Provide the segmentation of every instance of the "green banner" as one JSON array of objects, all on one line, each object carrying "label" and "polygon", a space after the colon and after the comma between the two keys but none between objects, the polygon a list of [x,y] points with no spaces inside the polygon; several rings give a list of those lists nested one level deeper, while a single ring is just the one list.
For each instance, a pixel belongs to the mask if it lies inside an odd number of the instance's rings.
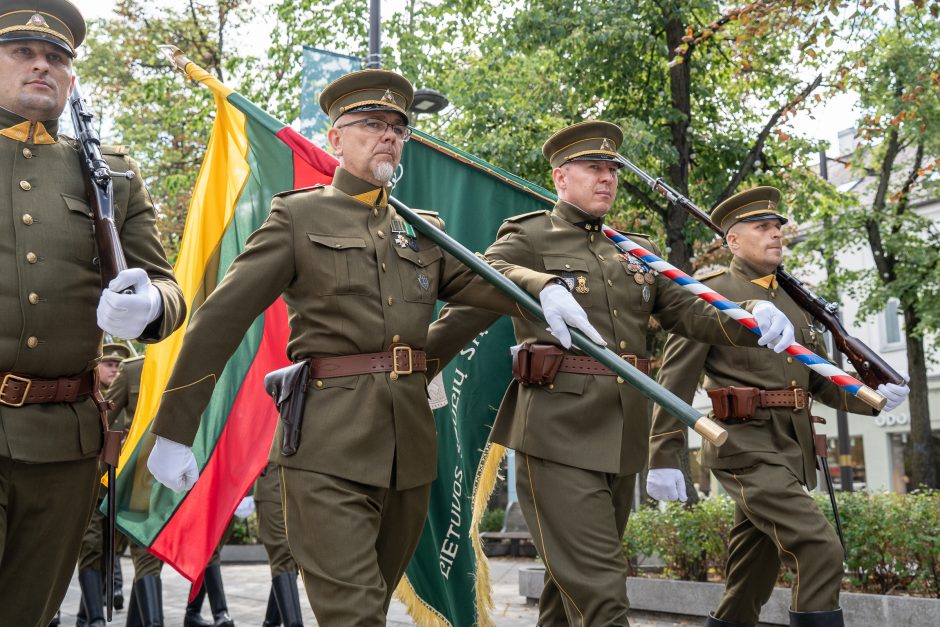
[{"label": "green banner", "polygon": [[[502,318],[468,345],[444,371],[449,405],[435,412],[439,448],[438,477],[432,487],[428,518],[415,555],[406,574],[415,596],[410,599],[408,590],[402,595],[419,624],[449,624],[455,627],[492,624],[485,614],[489,595],[489,580],[478,568],[471,535],[472,509],[478,471],[497,409],[510,379],[509,347],[515,343],[510,319]],[[555,195],[418,131],[403,152],[403,173],[392,194],[412,208],[438,211],[444,219],[447,232],[474,252],[483,252],[493,241],[504,218],[523,213],[551,208]]]}]

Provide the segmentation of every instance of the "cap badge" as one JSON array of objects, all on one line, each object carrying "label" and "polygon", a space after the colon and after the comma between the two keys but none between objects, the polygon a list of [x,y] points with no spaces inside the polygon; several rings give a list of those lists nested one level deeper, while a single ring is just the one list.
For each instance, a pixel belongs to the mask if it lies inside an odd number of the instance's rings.
[{"label": "cap badge", "polygon": [[604,150],[613,152],[615,151],[615,147],[613,143],[609,138],[605,138],[601,145],[601,150]]},{"label": "cap badge", "polygon": [[391,89],[386,89],[385,93],[381,96],[381,101],[386,102],[393,103],[394,105],[395,101],[394,98],[390,90]]},{"label": "cap badge", "polygon": [[39,27],[43,27],[48,28],[48,24],[41,14],[35,12],[30,18],[27,25],[31,25]]},{"label": "cap badge", "polygon": [[772,201],[768,201],[768,208],[771,210],[775,210],[777,206],[777,204],[776,202],[771,200]]}]

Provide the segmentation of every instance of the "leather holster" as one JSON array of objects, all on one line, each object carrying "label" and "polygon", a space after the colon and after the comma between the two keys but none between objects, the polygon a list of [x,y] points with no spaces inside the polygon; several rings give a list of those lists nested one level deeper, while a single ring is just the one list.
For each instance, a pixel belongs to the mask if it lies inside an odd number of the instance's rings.
[{"label": "leather holster", "polygon": [[295,454],[298,449],[303,418],[305,394],[309,379],[309,361],[305,360],[269,373],[264,377],[264,386],[267,393],[271,395],[278,409],[282,428],[281,455],[288,456]]},{"label": "leather holster", "polygon": [[760,396],[760,389],[755,387],[744,387],[728,386],[728,387],[709,389],[707,392],[712,402],[715,419],[720,420],[736,419],[747,420],[754,417],[759,404]]},{"label": "leather holster", "polygon": [[564,351],[554,345],[546,344],[532,344],[524,343],[514,355],[512,371],[514,379],[525,385],[547,385],[553,382],[561,366],[565,355]]}]

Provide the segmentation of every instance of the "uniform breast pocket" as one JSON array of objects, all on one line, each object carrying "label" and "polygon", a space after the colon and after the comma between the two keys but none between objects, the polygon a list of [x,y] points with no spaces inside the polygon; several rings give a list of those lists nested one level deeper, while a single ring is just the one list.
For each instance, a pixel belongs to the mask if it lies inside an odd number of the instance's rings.
[{"label": "uniform breast pocket", "polygon": [[393,248],[403,262],[398,264],[402,288],[403,298],[409,302],[432,304],[436,302],[439,288],[440,262],[444,253],[437,247],[433,247],[419,251],[415,251],[410,248],[403,248],[395,246]]},{"label": "uniform breast pocket", "polygon": [[591,291],[603,289],[598,285],[594,285],[595,281],[588,269],[588,265],[586,261],[580,258],[568,256],[543,256],[543,262],[546,272],[553,274],[563,279],[571,290],[573,295],[582,307],[587,308],[591,307]]},{"label": "uniform breast pocket", "polygon": [[62,194],[67,213],[66,219],[69,233],[69,249],[73,258],[90,264],[95,256],[94,224],[90,207],[85,199],[70,195]]},{"label": "uniform breast pocket", "polygon": [[308,237],[311,243],[311,253],[313,266],[319,277],[317,291],[318,295],[360,294],[367,295],[371,293],[370,286],[374,292],[374,286],[367,285],[368,268],[375,265],[373,256],[369,254],[366,242],[362,237],[308,233]]}]

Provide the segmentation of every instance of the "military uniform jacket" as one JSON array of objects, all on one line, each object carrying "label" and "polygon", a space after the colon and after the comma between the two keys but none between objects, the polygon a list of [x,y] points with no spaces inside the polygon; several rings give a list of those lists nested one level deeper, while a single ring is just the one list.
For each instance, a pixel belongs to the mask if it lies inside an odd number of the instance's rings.
[{"label": "military uniform jacket", "polygon": [[[0,289],[0,372],[9,371],[38,378],[74,377],[94,368],[100,349],[102,334],[95,319],[101,288],[92,221],[75,141],[57,135],[57,122],[31,122],[0,108],[0,268],[4,269]],[[114,180],[115,221],[129,267],[142,267],[163,296],[164,314],[145,329],[140,341],[157,342],[178,327],[185,314],[185,306],[157,234],[153,205],[136,165],[123,147],[101,147],[112,170],[135,172],[133,180]],[[96,456],[102,441],[100,420],[91,399],[76,403],[31,404],[16,408],[0,405],[0,456],[28,462],[56,462]]]},{"label": "military uniform jacket", "polygon": [[105,396],[113,404],[109,412],[109,423],[112,429],[119,430],[126,432],[130,427],[135,413],[140,391],[141,378],[145,356],[141,356],[126,359],[121,362],[117,375]]},{"label": "military uniform jacket", "polygon": [[[474,303],[506,313],[516,312],[515,303],[423,236],[394,232],[398,218],[386,203],[387,192],[337,168],[332,185],[281,194],[273,199],[270,215],[263,226],[249,237],[245,251],[236,259],[217,288],[194,315],[152,429],[155,434],[187,444],[192,442],[217,378],[251,322],[281,295],[289,311],[290,337],[287,350],[290,360],[380,352],[399,342],[423,350],[437,299]],[[369,485],[408,488],[431,482],[436,474],[436,432],[427,399],[425,377],[419,374],[392,379],[385,373],[314,380],[307,391],[299,451],[286,458],[274,449],[271,460],[285,466],[325,473]],[[552,277],[504,264],[494,266],[532,294],[537,294]],[[280,425],[274,441],[281,440]]]},{"label": "military uniform jacket", "polygon": [[[765,390],[777,390],[798,387],[812,393],[815,400],[850,412],[872,415],[871,408],[785,353],[778,354],[768,349],[739,346],[710,346],[676,336],[670,336],[665,347],[663,365],[659,373],[659,383],[687,402],[691,402],[703,371],[705,375],[705,389],[728,386],[755,387]],[[721,448],[703,441],[701,460],[705,466],[717,469],[731,469],[766,463],[786,466],[807,486],[814,487],[816,483],[814,448],[809,408],[797,411],[784,407],[758,408],[755,418],[744,422],[731,421],[723,424],[730,436]],[[784,313],[795,326],[795,340],[823,357],[827,356],[826,346],[811,317],[784,291],[778,287],[774,276],[765,276],[736,257],[726,270],[701,281],[731,300],[761,299],[770,301]],[[655,409],[651,437],[650,468],[679,467],[678,452],[684,445],[684,429],[676,419],[657,405]],[[723,321],[726,328],[737,323]]]},{"label": "military uniform jacket", "polygon": [[[560,200],[551,212],[542,211],[511,218],[501,226],[495,243],[487,249],[486,258],[522,265],[559,276],[573,287],[572,294],[613,351],[646,358],[650,316],[654,316],[665,328],[709,342],[728,342],[714,309],[667,278],[640,267],[599,231],[600,222],[569,203]],[[490,440],[526,454],[585,469],[616,474],[628,474],[640,471],[646,463],[649,426],[647,399],[637,389],[613,376],[598,376],[559,372],[550,386],[523,386],[513,380],[503,398]],[[447,306],[429,330],[428,354],[446,364],[467,342],[496,319],[494,315],[471,308]],[[543,322],[513,318],[514,329],[517,342],[558,344]],[[632,240],[652,251],[657,250],[645,236],[627,233]],[[741,342],[757,343],[736,330],[731,335]]]}]

